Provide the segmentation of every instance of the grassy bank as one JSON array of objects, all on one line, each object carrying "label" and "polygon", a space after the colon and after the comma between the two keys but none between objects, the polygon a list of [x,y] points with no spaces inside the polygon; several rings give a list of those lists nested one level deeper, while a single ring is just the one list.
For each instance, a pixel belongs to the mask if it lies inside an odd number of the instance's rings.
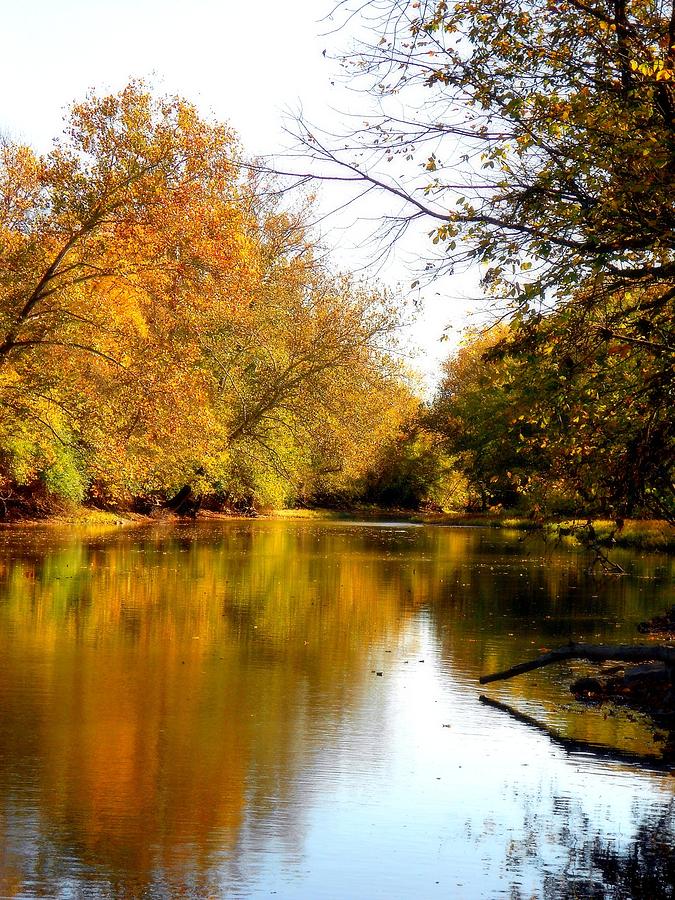
[{"label": "grassy bank", "polygon": [[[531,519],[511,512],[478,514],[417,512],[371,505],[358,505],[348,509],[282,509],[270,511],[261,516],[281,519],[315,521],[335,520],[411,521],[417,523],[461,527],[484,527],[525,531],[535,531],[542,527],[548,538],[581,543],[581,530],[588,520],[580,518],[547,522],[542,526]],[[593,520],[592,524],[599,543],[603,546],[669,552],[675,552],[675,527],[659,520],[626,520],[620,530],[611,520]],[[91,527],[127,526],[160,521],[179,521],[180,517],[165,512],[159,517],[142,515],[125,511],[108,511],[77,505],[67,505],[54,510],[48,515],[38,518],[17,518],[13,524],[48,524],[60,526]],[[206,511],[197,514],[198,519],[227,519],[246,518],[239,514],[217,513]]]},{"label": "grassy bank", "polygon": [[[675,552],[675,528],[666,522],[657,520],[626,520],[620,530],[611,520],[593,520],[592,522],[599,544],[606,547],[618,547]],[[464,513],[420,514],[412,517],[417,521],[433,524],[474,527],[478,526],[525,531],[534,531],[542,527],[531,519],[506,512],[507,513],[469,515]],[[546,522],[543,527],[547,536],[581,543],[580,536],[581,530],[588,520],[581,518]]]},{"label": "grassy bank", "polygon": [[[604,546],[615,546],[629,548],[675,552],[675,528],[664,521],[652,520],[626,520],[621,529],[617,529],[616,524],[608,520],[594,520],[593,527],[600,543]],[[558,528],[564,533],[574,536],[574,529],[582,525],[584,521],[570,521],[547,526],[554,533]]]},{"label": "grassy bank", "polygon": [[68,505],[54,510],[38,517],[28,516],[19,516],[2,523],[7,527],[14,525],[51,525],[60,526],[91,527],[130,526],[149,521],[148,517],[125,511],[103,510],[77,505]]}]

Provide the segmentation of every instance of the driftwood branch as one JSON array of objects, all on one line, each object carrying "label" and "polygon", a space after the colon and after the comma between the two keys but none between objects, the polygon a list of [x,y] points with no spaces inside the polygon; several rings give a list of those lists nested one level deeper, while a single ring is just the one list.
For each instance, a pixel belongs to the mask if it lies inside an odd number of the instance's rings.
[{"label": "driftwood branch", "polygon": [[641,663],[655,661],[660,661],[671,667],[675,667],[675,647],[660,645],[602,645],[570,643],[540,656],[535,659],[519,664],[503,671],[481,676],[479,680],[480,684],[509,679],[515,676],[559,662],[574,659],[585,660],[593,662],[615,661]]}]

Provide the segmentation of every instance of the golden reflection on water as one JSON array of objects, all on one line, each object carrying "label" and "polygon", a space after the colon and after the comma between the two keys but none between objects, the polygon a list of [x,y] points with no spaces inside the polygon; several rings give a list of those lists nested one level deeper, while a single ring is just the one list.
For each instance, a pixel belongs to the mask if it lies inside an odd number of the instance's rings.
[{"label": "golden reflection on water", "polygon": [[[658,558],[635,561],[636,575],[620,580],[587,579],[577,556],[550,553],[539,545],[505,541],[476,530],[403,528],[271,521],[146,528],[116,533],[64,533],[52,529],[5,533],[0,575],[0,894],[45,896],[65,876],[104,886],[111,896],[141,896],[147,890],[187,891],[193,896],[216,895],[225,869],[245,890],[248,869],[271,842],[280,841],[290,853],[302,853],[308,806],[316,801],[312,770],[355,732],[364,711],[387,729],[396,707],[382,708],[380,680],[418,661],[413,634],[421,615],[428,622],[439,678],[475,700],[478,673],[503,667],[570,638],[631,637],[633,625],[665,605],[670,574]],[[509,683],[494,694],[542,715],[569,736],[646,753],[659,751],[641,719],[583,710],[571,701],[559,673],[548,671]],[[368,753],[354,742],[354,763],[369,766]]]}]

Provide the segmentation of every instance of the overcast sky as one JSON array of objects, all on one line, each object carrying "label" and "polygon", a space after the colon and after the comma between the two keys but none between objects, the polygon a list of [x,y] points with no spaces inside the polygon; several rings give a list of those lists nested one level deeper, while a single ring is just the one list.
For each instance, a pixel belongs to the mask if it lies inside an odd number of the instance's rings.
[{"label": "overcast sky", "polygon": [[[82,98],[88,89],[118,90],[132,77],[145,77],[162,92],[177,92],[195,102],[204,113],[212,113],[234,125],[248,154],[273,154],[284,146],[283,113],[302,107],[308,120],[326,125],[338,117],[337,110],[353,111],[359,97],[342,93],[330,55],[348,43],[348,34],[330,34],[330,23],[322,19],[332,6],[323,0],[259,0],[256,4],[225,0],[58,0],[0,0],[3,25],[3,52],[0,56],[0,82],[3,86],[0,130],[41,150],[49,149],[51,139],[61,131],[64,111],[73,100]],[[460,277],[426,289],[411,339],[419,347],[418,366],[430,381],[464,323],[467,304],[458,298],[476,290],[474,278]],[[359,268],[367,261],[350,240],[350,219],[341,217],[338,230],[325,233],[326,243],[336,245],[336,263],[342,268]],[[393,260],[376,274],[389,285],[408,287],[412,279],[404,263],[414,250],[414,245],[398,249]],[[439,343],[445,325],[451,325],[448,343]],[[332,195],[322,202],[335,202]]]}]

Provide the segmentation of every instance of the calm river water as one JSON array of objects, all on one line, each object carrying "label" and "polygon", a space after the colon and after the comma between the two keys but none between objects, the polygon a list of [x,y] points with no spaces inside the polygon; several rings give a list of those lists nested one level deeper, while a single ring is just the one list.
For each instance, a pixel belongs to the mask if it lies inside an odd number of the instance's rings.
[{"label": "calm river water", "polygon": [[584,553],[488,530],[345,522],[260,520],[149,527],[98,533],[35,528],[0,532],[0,897],[259,898],[263,897],[350,900],[452,898],[672,897],[675,866],[672,855],[675,778],[658,764],[664,738],[637,715],[580,706],[568,692],[569,674],[585,671],[582,666],[547,668],[483,690],[486,694],[541,723],[542,729],[480,699],[479,673],[499,669],[571,639],[636,641],[635,624],[672,604],[672,557],[616,554],[630,574],[592,578]]}]

